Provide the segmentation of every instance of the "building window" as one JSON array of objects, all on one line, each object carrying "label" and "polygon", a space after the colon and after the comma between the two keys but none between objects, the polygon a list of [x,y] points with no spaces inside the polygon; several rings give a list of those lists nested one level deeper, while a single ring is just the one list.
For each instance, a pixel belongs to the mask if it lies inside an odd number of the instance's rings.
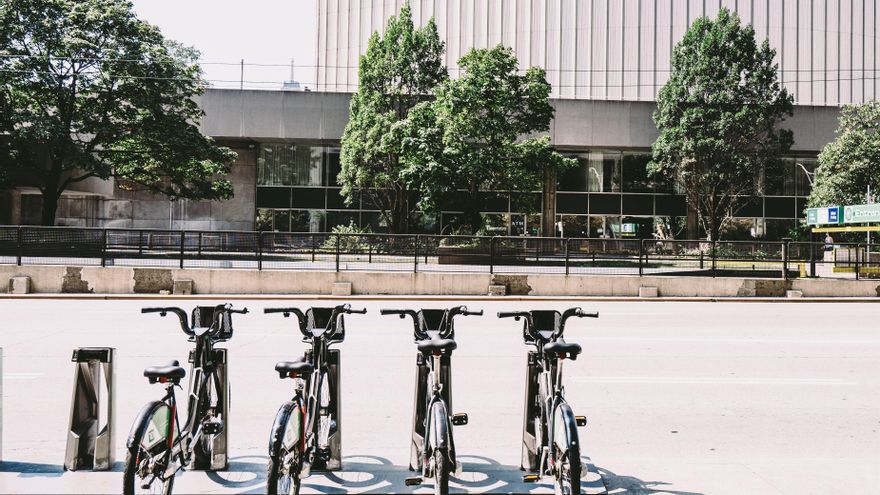
[{"label": "building window", "polygon": [[261,144],[258,160],[258,174],[257,185],[296,186],[323,186],[323,176],[325,155],[323,146],[279,144],[268,143]]},{"label": "building window", "polygon": [[594,151],[589,153],[588,184],[590,192],[621,192],[621,166],[620,159],[621,155],[619,152],[605,151]]}]

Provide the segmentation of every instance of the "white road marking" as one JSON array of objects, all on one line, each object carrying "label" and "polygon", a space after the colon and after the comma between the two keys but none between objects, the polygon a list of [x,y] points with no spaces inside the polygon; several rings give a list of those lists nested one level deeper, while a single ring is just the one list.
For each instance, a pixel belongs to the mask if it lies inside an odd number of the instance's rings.
[{"label": "white road marking", "polygon": [[31,380],[36,379],[43,376],[45,373],[37,372],[15,372],[11,373],[4,373],[3,376],[4,379],[17,380]]},{"label": "white road marking", "polygon": [[574,382],[583,383],[606,383],[629,384],[712,384],[735,385],[841,385],[847,386],[856,385],[856,382],[832,378],[762,378],[718,377],[668,377],[646,376],[633,377],[621,376],[577,376],[569,378]]}]

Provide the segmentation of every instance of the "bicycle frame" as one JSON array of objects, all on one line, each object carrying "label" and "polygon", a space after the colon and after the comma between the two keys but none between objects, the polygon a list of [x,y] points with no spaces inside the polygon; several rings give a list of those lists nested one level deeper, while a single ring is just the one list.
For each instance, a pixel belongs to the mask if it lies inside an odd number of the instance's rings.
[{"label": "bicycle frame", "polygon": [[177,458],[181,464],[174,468],[174,462],[169,462],[166,468],[166,476],[177,471],[187,464],[191,458],[193,446],[199,441],[202,433],[200,424],[193,432],[197,419],[196,414],[198,407],[199,396],[205,383],[204,378],[213,379],[218,396],[216,401],[220,404],[223,399],[220,395],[222,391],[220,380],[216,368],[216,363],[213,359],[214,351],[213,343],[210,336],[205,335],[196,338],[196,346],[193,352],[193,370],[188,387],[189,391],[187,405],[187,419],[181,428],[174,387],[179,385],[167,383],[165,395],[161,400],[170,408],[170,416],[167,429],[165,433],[169,443],[170,460]]}]

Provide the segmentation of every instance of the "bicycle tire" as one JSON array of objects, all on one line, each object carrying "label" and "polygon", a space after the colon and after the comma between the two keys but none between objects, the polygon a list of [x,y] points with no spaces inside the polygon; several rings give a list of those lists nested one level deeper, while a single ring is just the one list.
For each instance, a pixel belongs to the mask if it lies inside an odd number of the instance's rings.
[{"label": "bicycle tire", "polygon": [[[295,455],[293,464],[287,474],[282,474],[282,463],[290,451],[285,445],[290,445],[289,436],[295,436],[299,438],[290,446],[294,449],[298,449],[301,454],[305,434],[303,421],[304,415],[302,404],[297,401],[293,401],[284,404],[276,417],[276,425],[273,425],[273,435],[271,439],[269,457],[267,468],[267,495],[299,495],[302,483],[300,476],[303,460],[301,455]],[[278,427],[282,433],[275,437],[274,430]]]},{"label": "bicycle tire", "polygon": [[[577,428],[573,413],[568,405],[563,403],[559,406],[557,420],[561,420],[561,426],[563,430],[561,438],[554,434],[555,438],[557,458],[556,468],[554,474],[554,490],[557,495],[579,495],[581,472],[580,447]],[[558,440],[563,440],[563,445],[559,444]]]},{"label": "bicycle tire", "polygon": [[434,459],[434,491],[435,495],[448,495],[449,491],[449,470],[448,455],[445,449],[437,449],[433,451]]},{"label": "bicycle tire", "polygon": [[150,494],[170,495],[172,492],[175,474],[165,478],[158,476],[152,482],[149,489],[143,489],[140,481],[144,479],[138,474],[138,467],[144,455],[152,457],[163,455],[169,456],[169,448],[167,442],[167,437],[160,438],[159,442],[148,448],[144,447],[144,436],[148,433],[150,424],[155,414],[163,408],[168,409],[166,404],[162,401],[153,401],[146,405],[142,414],[139,418],[139,423],[133,427],[131,437],[131,446],[127,448],[126,458],[124,462],[123,477],[123,495]]}]

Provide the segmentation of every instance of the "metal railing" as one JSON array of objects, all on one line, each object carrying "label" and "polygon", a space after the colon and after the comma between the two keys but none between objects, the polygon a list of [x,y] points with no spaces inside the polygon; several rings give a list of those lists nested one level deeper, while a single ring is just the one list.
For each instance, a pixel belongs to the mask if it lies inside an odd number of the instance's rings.
[{"label": "metal railing", "polygon": [[859,243],[827,245],[823,243],[782,241],[721,241],[644,239],[454,236],[418,234],[367,234],[157,230],[142,229],[0,226],[0,264],[70,264],[104,266],[327,270],[337,271],[356,270],[430,272],[534,273],[629,275],[747,276],[777,278],[801,277],[880,278],[880,252]]}]

